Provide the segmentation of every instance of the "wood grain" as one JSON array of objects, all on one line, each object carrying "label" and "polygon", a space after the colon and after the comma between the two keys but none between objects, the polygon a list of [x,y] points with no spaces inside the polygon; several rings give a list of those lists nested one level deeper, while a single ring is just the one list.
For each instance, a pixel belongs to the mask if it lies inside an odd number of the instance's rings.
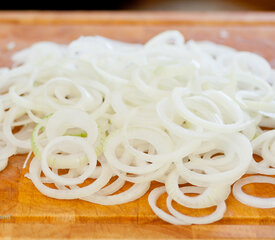
[{"label": "wood grain", "polygon": [[249,12],[251,13],[243,12],[234,13],[230,12],[214,12],[216,13],[208,12],[178,12],[156,11],[152,12],[148,11],[143,12],[137,11],[94,11],[90,12],[88,11],[60,12],[34,11],[18,11],[14,12],[4,11],[0,11],[0,22],[3,23],[28,24],[100,24],[110,24],[114,25],[119,24],[133,24],[137,25],[152,24],[175,25],[179,24],[217,25],[272,25],[275,23],[274,12]]},{"label": "wood grain", "polygon": [[[224,218],[218,222],[210,225],[200,226],[173,226],[165,223],[156,217],[149,207],[147,200],[148,194],[138,200],[131,203],[114,206],[102,206],[78,200],[65,201],[47,198],[35,189],[30,180],[23,176],[29,169],[22,170],[24,156],[15,156],[10,159],[8,167],[0,175],[0,215],[11,215],[10,220],[0,219],[0,236],[10,238],[69,238],[80,239],[97,238],[114,239],[118,238],[131,239],[225,239],[235,238],[264,239],[275,239],[275,209],[258,209],[246,206],[238,202],[231,196],[226,201],[228,208]],[[159,32],[170,29],[176,29],[182,32],[186,39],[209,40],[231,46],[241,50],[254,52],[267,58],[273,67],[275,67],[275,18],[274,14],[253,13],[249,14],[245,13],[232,14],[224,13],[160,13],[120,12],[116,13],[104,12],[65,12],[61,13],[51,12],[0,12],[0,67],[11,66],[10,56],[13,52],[29,46],[33,43],[39,41],[53,41],[61,43],[68,43],[82,35],[101,35],[124,41],[143,43]],[[275,196],[275,187],[267,184],[246,186],[245,191],[254,195]],[[193,215],[200,215],[205,214],[213,210],[193,211],[181,208],[183,212]],[[9,51],[6,46],[11,40],[17,45],[13,51]],[[165,195],[159,202],[159,206],[164,206]],[[228,37],[224,38],[220,31],[228,32]],[[158,183],[152,183],[153,187]]]}]

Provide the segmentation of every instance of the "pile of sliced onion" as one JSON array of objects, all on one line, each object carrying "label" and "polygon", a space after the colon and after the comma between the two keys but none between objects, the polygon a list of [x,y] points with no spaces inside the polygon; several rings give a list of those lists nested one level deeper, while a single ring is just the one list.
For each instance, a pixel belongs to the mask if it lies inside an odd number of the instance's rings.
[{"label": "pile of sliced onion", "polygon": [[[242,186],[253,182],[275,184],[273,177],[260,175],[241,178],[245,174],[275,175],[275,130],[267,130],[275,127],[275,72],[264,58],[249,52],[240,52],[228,47],[208,42],[185,41],[182,35],[176,31],[167,31],[156,36],[144,45],[124,43],[101,37],[82,37],[66,46],[48,42],[40,42],[13,55],[14,68],[0,68],[0,115],[1,127],[0,170],[7,166],[9,157],[18,153],[34,153],[29,168],[28,176],[38,190],[46,196],[58,199],[81,199],[94,203],[105,205],[123,204],[138,199],[148,191],[152,181],[158,181],[160,186],[151,190],[148,200],[150,206],[157,216],[169,223],[182,225],[211,223],[223,218],[226,208],[225,201],[230,193],[232,184],[234,197],[246,205],[262,208],[275,208],[275,198],[265,198],[251,196],[242,191]],[[190,209],[198,209],[217,206],[216,210],[208,216],[193,217],[182,214],[173,207],[172,201]],[[166,203],[169,213],[157,206],[157,199],[164,193],[168,194]],[[127,182],[132,184],[126,191],[120,191]],[[260,162],[255,160],[253,153],[263,158]],[[194,193],[198,195],[192,197],[185,193]]]}]

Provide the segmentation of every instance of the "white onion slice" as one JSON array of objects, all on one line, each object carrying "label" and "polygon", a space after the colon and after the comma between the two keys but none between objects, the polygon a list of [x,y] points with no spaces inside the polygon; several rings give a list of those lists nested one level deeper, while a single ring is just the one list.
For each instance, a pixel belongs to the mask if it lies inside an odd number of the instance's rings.
[{"label": "white onion slice", "polygon": [[166,192],[165,187],[160,187],[153,189],[150,193],[148,197],[148,201],[151,208],[156,215],[163,220],[169,223],[176,225],[190,225],[190,223],[185,222],[165,212],[158,207],[157,208],[156,202],[157,204],[157,199],[164,193]]},{"label": "white onion slice", "polygon": [[[89,146],[88,142],[82,139],[83,138],[68,136],[60,136],[62,137],[57,137],[55,138],[51,141],[49,143],[44,149],[42,153],[41,162],[41,166],[42,170],[46,177],[47,177],[56,183],[67,185],[71,185],[83,183],[88,177],[90,177],[96,166],[97,161],[97,157],[95,151]],[[64,144],[68,144],[73,146],[74,149],[75,145],[80,145],[83,150],[86,154],[88,159],[88,166],[85,171],[82,175],[76,178],[65,178],[60,176],[56,174],[51,171],[48,165],[48,161],[47,161],[49,153],[53,148],[57,148],[59,144],[59,150],[63,148],[62,147],[61,142],[64,146]]]},{"label": "white onion slice", "polygon": [[209,186],[218,182],[225,184],[231,184],[240,178],[247,170],[250,164],[252,157],[252,150],[251,145],[247,138],[240,134],[235,134],[233,135],[227,135],[229,136],[223,135],[224,136],[218,135],[211,140],[216,143],[217,149],[228,148],[236,154],[232,155],[235,162],[232,169],[229,169],[223,172],[214,173],[206,174],[202,174],[192,171],[186,167],[182,161],[177,161],[176,164],[178,171],[183,178],[192,184],[199,186]]},{"label": "white onion slice", "polygon": [[178,185],[179,173],[178,175],[177,171],[172,171],[169,175],[166,180],[165,184],[166,190],[170,197],[177,202],[182,205],[186,207],[198,209],[196,208],[205,208],[209,207],[214,206],[223,201],[227,198],[230,193],[230,185],[227,185],[222,182],[222,183],[214,185],[207,187],[203,193],[195,197],[190,197],[182,193]]},{"label": "white onion slice", "polygon": [[[175,216],[177,218],[185,222],[187,222],[191,224],[207,224],[215,222],[219,220],[223,217],[226,210],[226,205],[224,201],[221,202],[217,204],[217,207],[214,212],[207,216],[201,217],[193,217],[182,214],[173,208],[172,204],[172,200],[170,196],[168,196],[167,199],[166,204],[167,202],[167,207],[171,214]],[[184,193],[201,193],[203,192],[203,188],[196,187],[192,186],[194,187],[183,187],[179,189]]]},{"label": "white onion slice", "polygon": [[45,128],[45,131],[47,136],[50,140],[58,136],[62,136],[68,128],[71,128],[76,127],[85,130],[87,134],[87,138],[88,142],[92,145],[95,142],[98,135],[98,129],[96,124],[94,120],[85,112],[78,110],[68,109],[70,110],[64,110],[56,111],[49,119]]},{"label": "white onion slice", "polygon": [[121,204],[133,201],[139,198],[145,194],[149,188],[150,187],[150,183],[148,182],[144,183],[134,184],[132,187],[125,191],[121,193],[108,196],[100,194],[95,194],[81,199],[91,202],[103,205],[114,205]]},{"label": "white onion slice", "polygon": [[31,149],[31,145],[29,139],[25,140],[21,140],[15,137],[15,136],[12,132],[12,125],[17,116],[19,115],[19,116],[24,114],[24,110],[22,108],[14,107],[9,110],[4,121],[3,126],[3,132],[6,138],[13,144],[18,147],[23,148],[27,150],[29,150]]},{"label": "white onion slice", "polygon": [[88,196],[98,191],[107,184],[111,177],[112,177],[112,173],[109,167],[105,164],[102,165],[102,169],[101,174],[94,182],[87,186],[77,189],[73,189],[61,190],[53,189],[44,185],[41,181],[40,175],[41,171],[40,163],[38,159],[34,158],[30,164],[29,175],[30,178],[38,190],[46,196],[58,199],[75,199]]},{"label": "white onion slice", "polygon": [[275,197],[269,198],[254,197],[243,192],[242,187],[245,185],[252,183],[266,183],[275,184],[275,178],[271,177],[261,176],[249,176],[251,177],[246,177],[239,180],[234,184],[233,189],[233,194],[236,199],[246,205],[259,208],[275,208]]}]

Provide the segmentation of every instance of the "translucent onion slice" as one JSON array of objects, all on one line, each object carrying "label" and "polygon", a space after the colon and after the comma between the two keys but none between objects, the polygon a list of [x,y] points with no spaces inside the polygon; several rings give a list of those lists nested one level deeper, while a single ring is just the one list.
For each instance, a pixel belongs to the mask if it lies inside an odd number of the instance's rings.
[{"label": "translucent onion slice", "polygon": [[50,140],[58,136],[61,136],[65,134],[67,129],[72,128],[79,128],[86,131],[87,135],[87,140],[91,146],[92,145],[94,144],[98,136],[98,130],[96,122],[85,112],[78,110],[70,109],[66,109],[68,110],[61,110],[57,111],[49,118],[46,126],[45,127],[45,132],[47,136],[48,139]]},{"label": "translucent onion slice", "polygon": [[170,197],[177,202],[182,205],[186,207],[193,208],[205,208],[217,205],[218,204],[226,199],[230,193],[230,185],[227,185],[223,183],[218,184],[207,187],[203,193],[195,197],[190,197],[186,195],[182,194],[184,193],[180,191],[179,185],[178,187],[179,176],[178,172],[176,170],[172,172],[171,172],[167,178],[165,184],[166,190]]}]

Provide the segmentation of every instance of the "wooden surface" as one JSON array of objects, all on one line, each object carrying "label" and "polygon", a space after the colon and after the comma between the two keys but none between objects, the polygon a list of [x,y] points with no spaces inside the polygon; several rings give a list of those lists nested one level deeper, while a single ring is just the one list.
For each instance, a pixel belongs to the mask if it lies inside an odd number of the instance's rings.
[{"label": "wooden surface", "polygon": [[[246,206],[236,201],[232,196],[226,201],[228,208],[223,219],[211,225],[195,226],[173,226],[158,219],[151,210],[147,202],[147,195],[134,202],[117,206],[102,206],[78,200],[65,201],[48,198],[39,193],[28,179],[23,177],[28,169],[22,170],[24,156],[11,157],[8,167],[0,175],[0,216],[10,215],[10,220],[0,219],[0,238],[48,238],[53,237],[61,239],[66,238],[83,239],[87,238],[124,239],[226,239],[234,238],[249,239],[275,239],[275,209],[258,209]],[[13,52],[28,46],[37,41],[53,41],[61,43],[68,43],[82,35],[100,35],[130,42],[138,42],[143,43],[159,32],[170,29],[176,29],[182,32],[186,39],[201,40],[205,39],[228,45],[238,49],[257,53],[268,59],[273,67],[275,67],[275,14],[253,13],[249,14],[241,13],[236,14],[220,13],[192,13],[184,14],[179,12],[175,13],[143,13],[77,12],[72,13],[36,12],[20,13],[10,12],[0,12],[0,67],[11,66],[10,56]],[[247,185],[245,191],[255,196],[259,195],[270,197],[275,195],[275,187],[267,184]],[[182,212],[197,216],[211,212],[213,208],[200,211],[190,211],[181,207]],[[13,41],[16,45],[13,51],[8,50],[6,45]],[[164,206],[164,197],[159,202],[159,206]],[[228,36],[224,38],[224,30]]]}]

